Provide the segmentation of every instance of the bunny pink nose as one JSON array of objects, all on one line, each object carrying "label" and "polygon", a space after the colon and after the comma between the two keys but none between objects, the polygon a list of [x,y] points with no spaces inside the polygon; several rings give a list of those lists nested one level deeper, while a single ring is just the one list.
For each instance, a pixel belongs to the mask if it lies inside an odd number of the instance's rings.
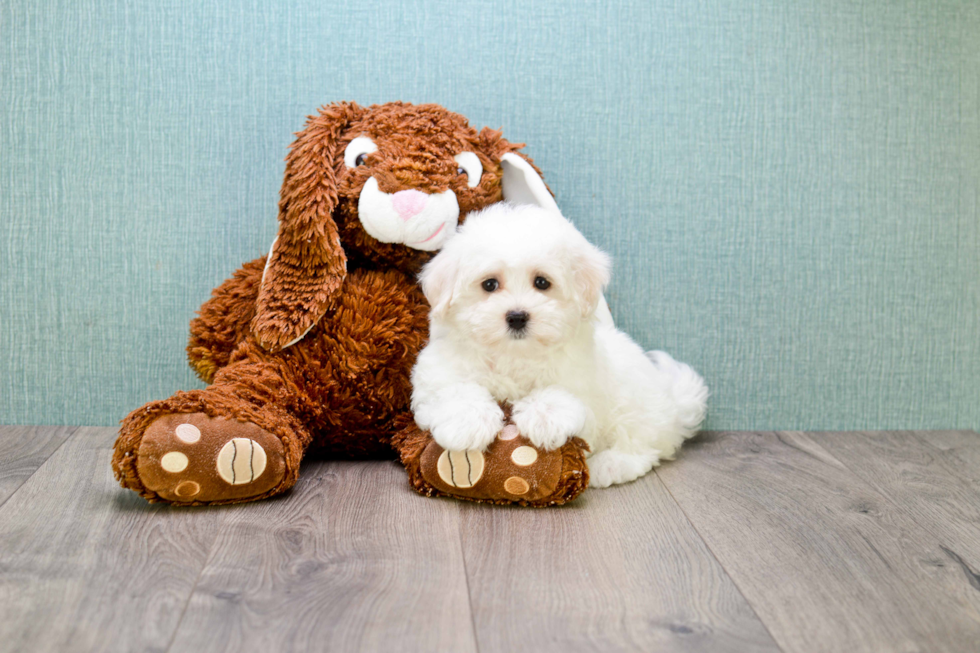
[{"label": "bunny pink nose", "polygon": [[407,220],[422,211],[427,201],[427,195],[419,191],[413,190],[405,190],[397,192],[393,195],[392,202],[393,206],[403,220]]}]

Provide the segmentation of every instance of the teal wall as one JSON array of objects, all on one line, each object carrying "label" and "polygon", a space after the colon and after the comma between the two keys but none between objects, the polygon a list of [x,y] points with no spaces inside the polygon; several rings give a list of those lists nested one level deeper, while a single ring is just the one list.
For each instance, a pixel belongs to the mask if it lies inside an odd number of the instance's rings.
[{"label": "teal wall", "polygon": [[113,424],[140,403],[198,385],[183,359],[187,324],[209,291],[243,261],[263,254],[274,235],[277,194],[290,137],[318,105],[336,100],[437,102],[527,144],[569,217],[615,258],[615,280],[608,294],[617,321],[647,348],[665,348],[702,371],[713,391],[709,427],[818,429],[980,427],[980,2],[886,2],[750,0],[633,0],[628,2],[430,1],[305,2],[6,0],[0,7],[0,423]]}]

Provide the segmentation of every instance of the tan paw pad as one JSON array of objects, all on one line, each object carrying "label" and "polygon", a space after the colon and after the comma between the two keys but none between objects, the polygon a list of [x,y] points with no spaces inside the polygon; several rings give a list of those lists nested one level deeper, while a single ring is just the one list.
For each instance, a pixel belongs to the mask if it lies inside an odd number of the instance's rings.
[{"label": "tan paw pad", "polygon": [[172,473],[179,473],[186,469],[189,461],[187,456],[180,452],[172,451],[163,455],[160,461],[160,466],[166,471]]},{"label": "tan paw pad", "polygon": [[458,488],[469,488],[476,484],[483,475],[484,467],[484,455],[479,451],[443,451],[438,460],[437,465],[438,474],[444,482]]},{"label": "tan paw pad", "polygon": [[174,493],[180,498],[184,500],[190,500],[198,494],[200,493],[200,485],[193,481],[183,481],[176,486]]},{"label": "tan paw pad", "polygon": [[527,446],[519,446],[512,452],[511,457],[512,461],[517,465],[522,466],[528,466],[534,463],[538,457],[538,452],[533,447]]},{"label": "tan paw pad", "polygon": [[201,437],[201,432],[194,424],[185,423],[177,426],[175,430],[175,434],[177,438],[186,443],[191,444],[198,442]]},{"label": "tan paw pad", "polygon": [[260,444],[253,440],[246,438],[234,438],[225,444],[219,452],[216,463],[218,474],[227,482],[233,485],[238,485],[252,482],[260,476],[265,469],[267,461],[266,453]]},{"label": "tan paw pad", "polygon": [[515,476],[510,476],[504,483],[504,488],[506,492],[518,496],[524,495],[529,491],[530,487],[527,481],[522,478]]}]

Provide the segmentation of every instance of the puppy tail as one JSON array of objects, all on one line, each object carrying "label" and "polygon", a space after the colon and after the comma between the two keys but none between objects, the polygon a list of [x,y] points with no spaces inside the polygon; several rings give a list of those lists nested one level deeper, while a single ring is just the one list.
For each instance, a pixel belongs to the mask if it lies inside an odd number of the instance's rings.
[{"label": "puppy tail", "polygon": [[702,377],[688,365],[677,361],[668,354],[661,351],[649,351],[646,355],[660,371],[671,378],[671,390],[677,406],[676,426],[686,440],[697,433],[705,418],[709,391]]}]

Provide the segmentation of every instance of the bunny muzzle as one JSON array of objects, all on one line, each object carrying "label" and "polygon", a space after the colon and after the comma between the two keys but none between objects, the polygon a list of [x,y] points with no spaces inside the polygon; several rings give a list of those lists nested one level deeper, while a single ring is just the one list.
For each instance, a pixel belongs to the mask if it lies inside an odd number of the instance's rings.
[{"label": "bunny muzzle", "polygon": [[380,242],[403,244],[411,248],[424,251],[437,251],[455,232],[459,217],[459,207],[456,195],[451,188],[439,193],[428,194],[417,190],[404,190],[393,193],[387,193],[381,190],[376,179],[372,177],[365,182],[358,201],[358,216],[363,227],[368,234]]}]

